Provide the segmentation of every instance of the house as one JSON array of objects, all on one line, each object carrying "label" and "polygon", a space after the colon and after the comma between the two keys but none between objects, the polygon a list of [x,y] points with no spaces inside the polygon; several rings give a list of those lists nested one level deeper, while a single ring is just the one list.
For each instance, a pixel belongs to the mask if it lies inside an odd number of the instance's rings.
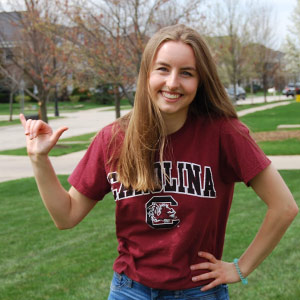
[{"label": "house", "polygon": [[0,41],[1,59],[1,63],[6,65],[11,63],[12,57],[13,59],[12,49],[16,47],[20,39],[20,35],[21,29],[20,24],[20,20],[22,16],[22,12],[0,12]]}]

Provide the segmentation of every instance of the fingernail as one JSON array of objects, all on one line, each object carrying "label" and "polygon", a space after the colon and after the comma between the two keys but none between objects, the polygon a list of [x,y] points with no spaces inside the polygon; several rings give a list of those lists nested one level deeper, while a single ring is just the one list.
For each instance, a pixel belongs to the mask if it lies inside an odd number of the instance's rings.
[{"label": "fingernail", "polygon": [[192,281],[196,281],[197,278],[196,277],[192,277]]},{"label": "fingernail", "polygon": [[201,257],[202,253],[201,250],[200,252],[199,250],[198,255],[200,255]]}]

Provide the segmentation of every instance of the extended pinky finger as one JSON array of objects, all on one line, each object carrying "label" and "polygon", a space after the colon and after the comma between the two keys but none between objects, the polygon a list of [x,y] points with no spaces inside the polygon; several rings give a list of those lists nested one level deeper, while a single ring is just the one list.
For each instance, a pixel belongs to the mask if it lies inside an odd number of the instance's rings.
[{"label": "extended pinky finger", "polygon": [[25,135],[30,135],[30,131],[32,120],[33,119],[29,119],[26,121],[25,128]]}]

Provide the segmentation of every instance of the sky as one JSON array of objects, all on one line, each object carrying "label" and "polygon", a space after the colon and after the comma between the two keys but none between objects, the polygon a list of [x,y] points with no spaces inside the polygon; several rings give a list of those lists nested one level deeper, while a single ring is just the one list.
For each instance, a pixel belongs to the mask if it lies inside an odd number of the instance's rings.
[{"label": "sky", "polygon": [[297,0],[261,0],[264,2],[273,7],[275,15],[276,15],[277,23],[276,34],[281,42],[284,42],[286,36],[288,32],[288,26],[292,26],[291,25],[292,16],[291,15],[293,10],[296,6],[297,2]]},{"label": "sky", "polygon": [[[296,6],[297,0],[259,0],[263,3],[265,3],[271,6],[274,10],[274,14],[276,15],[277,22],[277,28],[275,28],[276,35],[278,36],[279,44],[279,45],[283,43],[285,39],[285,37],[287,33],[288,25],[291,25],[291,18],[292,20],[291,14],[295,6]],[[0,0],[0,7],[3,6],[5,7],[6,3],[10,0]]]}]

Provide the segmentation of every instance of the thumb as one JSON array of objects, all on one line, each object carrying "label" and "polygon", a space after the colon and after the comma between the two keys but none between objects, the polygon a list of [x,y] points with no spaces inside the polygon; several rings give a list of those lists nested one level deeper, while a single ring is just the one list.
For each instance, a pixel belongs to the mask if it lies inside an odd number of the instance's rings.
[{"label": "thumb", "polygon": [[56,144],[59,139],[63,133],[64,131],[68,130],[68,127],[62,126],[64,127],[61,127],[54,132],[52,136],[52,141]]}]

